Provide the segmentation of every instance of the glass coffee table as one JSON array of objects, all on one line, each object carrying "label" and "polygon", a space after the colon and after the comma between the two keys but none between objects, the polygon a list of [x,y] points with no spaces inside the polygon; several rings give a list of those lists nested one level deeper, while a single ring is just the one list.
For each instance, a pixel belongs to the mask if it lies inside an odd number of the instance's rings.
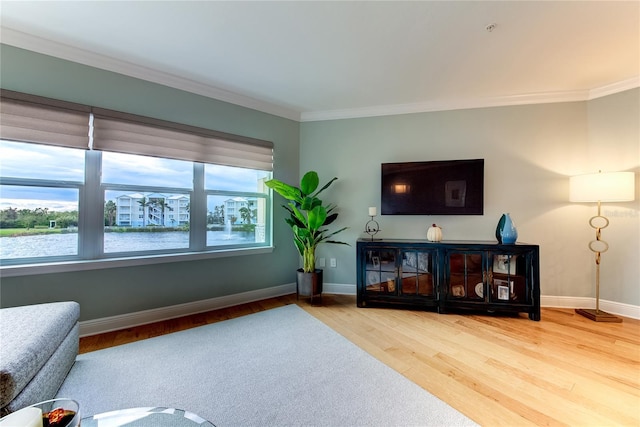
[{"label": "glass coffee table", "polygon": [[84,418],[81,421],[81,427],[180,427],[215,427],[212,423],[191,412],[173,408],[157,407],[143,407],[139,408],[132,408],[107,412]]}]

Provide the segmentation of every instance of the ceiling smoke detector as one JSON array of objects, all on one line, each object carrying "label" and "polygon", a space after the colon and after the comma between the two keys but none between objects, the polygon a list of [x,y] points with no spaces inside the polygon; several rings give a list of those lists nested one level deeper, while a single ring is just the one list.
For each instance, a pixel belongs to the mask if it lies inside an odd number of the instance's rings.
[{"label": "ceiling smoke detector", "polygon": [[485,28],[487,32],[491,32],[496,28],[496,24],[494,23],[487,25]]}]

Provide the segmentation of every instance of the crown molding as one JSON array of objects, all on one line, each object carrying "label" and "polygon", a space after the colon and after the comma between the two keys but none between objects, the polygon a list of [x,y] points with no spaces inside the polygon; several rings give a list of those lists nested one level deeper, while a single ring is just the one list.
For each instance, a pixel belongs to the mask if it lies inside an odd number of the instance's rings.
[{"label": "crown molding", "polygon": [[570,92],[560,92],[480,98],[449,100],[440,100],[418,103],[402,104],[327,111],[305,112],[301,113],[301,121],[314,121],[372,117],[377,116],[395,115],[431,112],[493,107],[523,105],[543,103],[581,101],[586,99],[589,91],[572,91]]},{"label": "crown molding", "polygon": [[301,117],[301,122],[361,118],[380,116],[408,114],[466,109],[497,107],[581,101],[586,101],[640,87],[640,76],[589,90],[553,92],[466,99],[433,101],[421,103],[391,105],[326,111],[302,112]]},{"label": "crown molding", "polygon": [[588,100],[596,99],[602,97],[610,95],[628,90],[633,89],[640,87],[640,76],[636,76],[619,82],[617,82],[597,88],[595,88],[589,91],[589,96]]},{"label": "crown molding", "polygon": [[296,121],[300,121],[300,112],[277,105],[259,100],[171,74],[140,66],[132,63],[63,44],[8,28],[1,27],[1,43],[8,45],[78,63],[100,69],[117,73],[196,94],[281,117]]},{"label": "crown molding", "polygon": [[565,102],[586,101],[640,87],[640,76],[588,90],[554,92],[452,100],[435,100],[426,102],[366,107],[360,108],[301,112],[272,103],[260,100],[181,77],[92,52],[38,37],[2,26],[1,39],[3,44],[9,45],[100,69],[117,73],[181,90],[299,122],[306,122],[360,118],[467,109]]}]

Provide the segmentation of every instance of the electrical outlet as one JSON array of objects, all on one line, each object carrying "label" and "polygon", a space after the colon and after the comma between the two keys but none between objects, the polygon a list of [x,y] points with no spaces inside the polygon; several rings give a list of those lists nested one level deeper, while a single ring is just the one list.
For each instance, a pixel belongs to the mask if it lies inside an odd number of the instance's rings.
[{"label": "electrical outlet", "polygon": [[330,261],[330,267],[337,267],[337,262],[336,258],[331,258]]},{"label": "electrical outlet", "polygon": [[319,258],[318,261],[318,266],[321,267],[325,267],[326,264],[325,259],[326,258]]}]

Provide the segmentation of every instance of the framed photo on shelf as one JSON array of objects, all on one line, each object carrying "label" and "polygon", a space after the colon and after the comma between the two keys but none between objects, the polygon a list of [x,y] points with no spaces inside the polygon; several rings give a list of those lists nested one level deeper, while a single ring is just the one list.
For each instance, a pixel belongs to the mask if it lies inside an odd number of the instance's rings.
[{"label": "framed photo on shelf", "polygon": [[463,285],[452,285],[451,288],[451,292],[454,297],[464,297],[465,295],[465,290]]},{"label": "framed photo on shelf", "polygon": [[517,255],[495,255],[493,259],[493,272],[498,273],[514,275],[516,274],[516,261]]},{"label": "framed photo on shelf", "polygon": [[506,301],[510,299],[510,298],[514,296],[514,281],[512,280],[494,279],[494,293],[497,297],[498,300],[502,300]]},{"label": "framed photo on shelf", "polygon": [[498,286],[498,299],[501,300],[509,300],[509,287],[507,286]]},{"label": "framed photo on shelf", "polygon": [[380,263],[379,258],[378,256],[373,256],[372,259],[372,263],[374,268],[378,269],[380,267]]}]

